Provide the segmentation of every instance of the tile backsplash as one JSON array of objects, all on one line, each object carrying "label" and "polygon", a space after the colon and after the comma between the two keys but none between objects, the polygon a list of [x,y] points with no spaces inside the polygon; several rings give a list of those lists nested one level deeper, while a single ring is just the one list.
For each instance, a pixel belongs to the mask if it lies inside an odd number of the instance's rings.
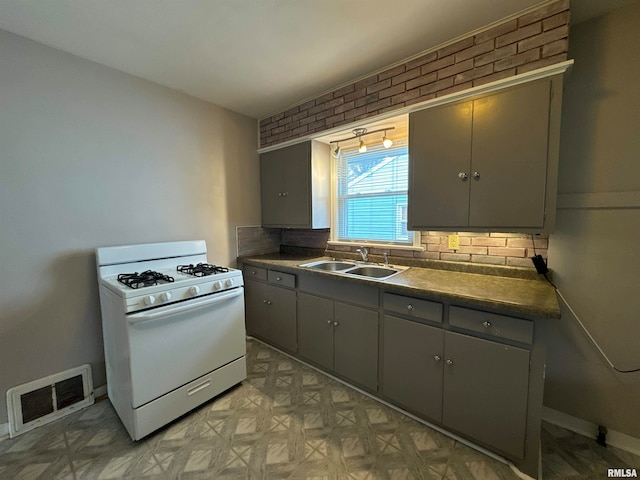
[{"label": "tile backsplash", "polygon": [[257,255],[279,252],[282,238],[281,233],[281,229],[277,228],[264,228],[260,226],[236,226],[237,254],[240,258],[242,256]]},{"label": "tile backsplash", "polygon": [[[533,267],[530,257],[534,255],[534,245],[530,234],[503,233],[452,232],[425,231],[421,233],[421,243],[424,251],[372,248],[370,253],[379,255],[386,253],[396,257],[406,257],[490,265],[517,267]],[[548,250],[548,235],[534,235],[535,253],[540,254],[546,259]],[[459,249],[453,250],[448,248],[448,235],[459,234]],[[354,252],[357,247],[338,245],[330,245],[330,251]]]},{"label": "tile backsplash", "polygon": [[[422,251],[376,248],[372,248],[370,253],[377,256],[387,252],[390,256],[490,265],[533,268],[530,257],[538,253],[547,259],[549,235],[535,235],[533,240],[530,234],[512,233],[497,233],[422,231],[421,236]],[[337,245],[327,245],[330,234],[330,229],[311,230],[307,229],[264,229],[260,227],[238,227],[238,256],[278,252],[281,246],[327,249],[330,254],[338,254],[342,252],[355,252],[357,246]],[[448,249],[448,236],[455,233],[459,234],[459,248],[455,250]]]}]

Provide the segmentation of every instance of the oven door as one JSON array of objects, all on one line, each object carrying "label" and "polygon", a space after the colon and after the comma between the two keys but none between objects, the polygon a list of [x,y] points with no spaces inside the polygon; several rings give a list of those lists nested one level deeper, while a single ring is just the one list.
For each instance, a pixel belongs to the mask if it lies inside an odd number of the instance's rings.
[{"label": "oven door", "polygon": [[133,408],[137,408],[226,364],[245,355],[246,349],[245,336],[243,287],[127,316],[130,357]]}]

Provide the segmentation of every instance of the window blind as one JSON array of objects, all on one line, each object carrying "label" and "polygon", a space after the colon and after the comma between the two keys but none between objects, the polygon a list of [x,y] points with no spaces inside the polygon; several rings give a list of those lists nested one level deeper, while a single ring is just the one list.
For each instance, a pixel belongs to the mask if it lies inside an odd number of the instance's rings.
[{"label": "window blind", "polygon": [[356,150],[343,151],[337,159],[337,241],[375,241],[400,244],[412,244],[412,235],[407,230],[408,151],[406,141],[396,141],[392,148],[386,149],[381,146],[370,147],[366,153],[360,153]]}]

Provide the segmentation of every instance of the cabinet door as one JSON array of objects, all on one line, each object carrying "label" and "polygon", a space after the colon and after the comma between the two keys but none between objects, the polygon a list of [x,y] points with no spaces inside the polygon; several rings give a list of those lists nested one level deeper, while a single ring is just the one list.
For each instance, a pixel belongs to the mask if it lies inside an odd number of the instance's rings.
[{"label": "cabinet door", "polygon": [[262,225],[279,225],[283,222],[282,209],[282,193],[284,192],[283,177],[281,154],[281,150],[274,150],[260,155],[261,195]]},{"label": "cabinet door", "polygon": [[385,396],[408,408],[440,423],[442,416],[442,394],[444,343],[444,333],[442,329],[433,327],[385,314],[383,330],[383,365],[382,390]]},{"label": "cabinet door", "polygon": [[470,202],[469,227],[542,227],[544,223],[545,193],[546,189],[550,93],[551,85],[549,79],[525,85],[474,101],[472,156],[472,165],[470,179]]},{"label": "cabinet door", "polygon": [[271,226],[311,227],[311,141],[298,144],[269,152],[260,155],[261,178],[262,225]]},{"label": "cabinet door", "polygon": [[283,149],[281,158],[283,175],[283,180],[284,188],[281,214],[283,219],[280,223],[292,226],[311,227],[311,181],[310,177],[311,173],[311,142],[305,142],[300,144],[294,145]]},{"label": "cabinet door", "polygon": [[267,285],[263,283],[245,279],[245,321],[247,334],[264,338],[267,327],[269,313],[265,302],[267,299]]},{"label": "cabinet door", "polygon": [[334,306],[334,368],[336,372],[353,381],[373,391],[377,391],[378,369],[378,312],[336,302]]},{"label": "cabinet door", "polygon": [[293,352],[297,351],[297,333],[296,310],[296,292],[288,289],[267,285],[267,298],[270,303],[268,307],[269,313],[269,317],[267,329],[264,335],[265,339],[280,347]]},{"label": "cabinet door", "polygon": [[453,429],[518,458],[523,458],[527,409],[527,400],[529,369],[529,351],[523,349],[505,345],[456,333],[445,332],[444,394],[443,399],[443,423]]},{"label": "cabinet door", "polygon": [[302,293],[298,293],[298,353],[303,357],[329,370],[333,370],[333,335],[334,305],[333,301]]},{"label": "cabinet door", "polygon": [[408,228],[433,227],[466,226],[468,222],[469,200],[469,179],[460,179],[459,174],[464,173],[468,176],[471,160],[472,103],[469,101],[410,113],[410,126],[409,149],[410,171],[408,213]]}]

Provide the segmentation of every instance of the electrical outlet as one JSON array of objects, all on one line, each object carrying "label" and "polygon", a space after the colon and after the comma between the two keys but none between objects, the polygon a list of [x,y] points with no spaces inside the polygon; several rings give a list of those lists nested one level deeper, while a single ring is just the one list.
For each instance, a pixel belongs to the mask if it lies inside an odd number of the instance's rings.
[{"label": "electrical outlet", "polygon": [[455,234],[451,235],[448,235],[448,248],[452,250],[456,250],[459,249],[459,235]]}]

